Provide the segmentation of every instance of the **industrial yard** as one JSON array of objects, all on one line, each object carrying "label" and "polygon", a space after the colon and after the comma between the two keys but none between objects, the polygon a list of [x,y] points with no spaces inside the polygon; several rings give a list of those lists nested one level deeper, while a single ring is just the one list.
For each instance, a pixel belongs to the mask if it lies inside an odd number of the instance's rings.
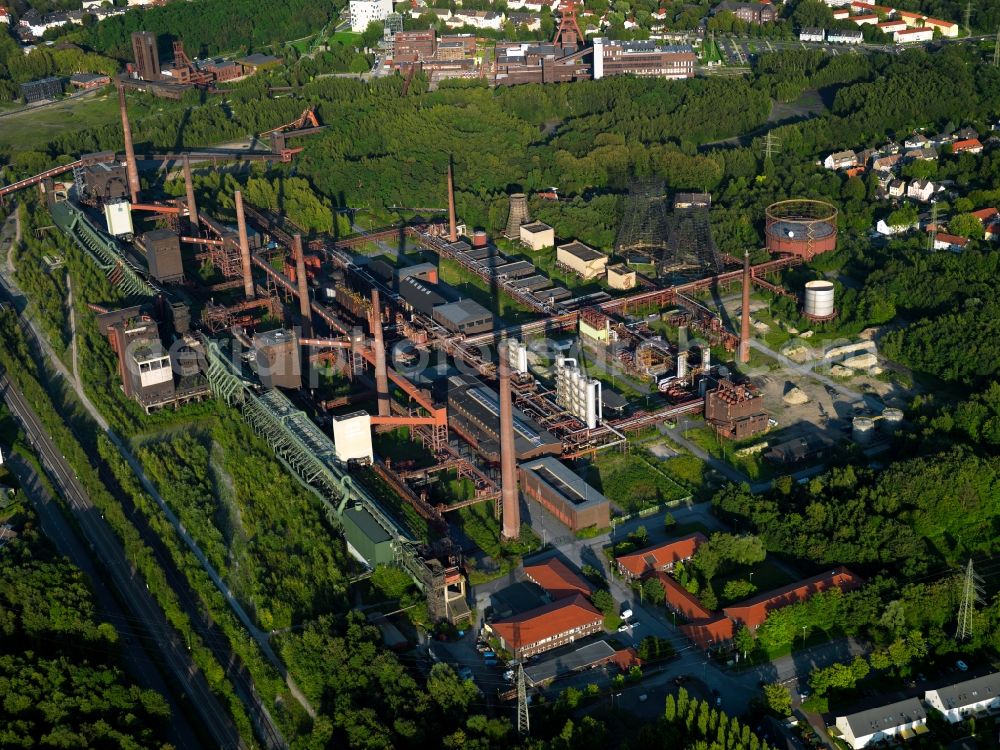
[{"label": "industrial yard", "polygon": [[[99,101],[118,110],[114,138],[91,138],[88,149],[26,160],[0,190],[0,426],[0,479],[12,444],[18,490],[0,485],[0,550],[37,532],[31,515],[9,510],[24,486],[59,552],[108,568],[127,628],[166,635],[125,640],[170,704],[154,708],[167,741],[179,747],[538,747],[642,745],[690,748],[717,735],[719,747],[865,746],[859,722],[887,695],[906,721],[878,738],[960,737],[968,715],[924,723],[944,694],[995,682],[996,587],[990,578],[997,504],[996,407],[989,294],[1000,224],[987,176],[995,169],[982,121],[931,138],[894,132],[885,145],[811,161],[795,153],[827,144],[847,120],[829,110],[756,139],[757,111],[798,96],[781,64],[749,81],[692,80],[696,58],[688,46],[585,36],[575,2],[545,11],[554,41],[517,43],[412,29],[391,13],[373,70],[341,80],[307,75],[314,38],[297,39],[287,69],[277,45],[244,47],[239,55],[189,58],[180,37],[128,31],[129,62]],[[243,140],[215,147],[135,137],[151,107],[252,108],[256,96],[263,111]],[[776,53],[810,85],[876,86],[881,70],[860,54],[832,72],[808,49]],[[316,38],[361,37],[382,0],[353,0]],[[60,495],[78,530],[51,534],[50,496]],[[765,4],[733,4],[715,24],[778,11]],[[994,733],[995,701],[968,709]],[[743,125],[715,128],[713,113]],[[925,166],[933,140],[941,166]]]}]

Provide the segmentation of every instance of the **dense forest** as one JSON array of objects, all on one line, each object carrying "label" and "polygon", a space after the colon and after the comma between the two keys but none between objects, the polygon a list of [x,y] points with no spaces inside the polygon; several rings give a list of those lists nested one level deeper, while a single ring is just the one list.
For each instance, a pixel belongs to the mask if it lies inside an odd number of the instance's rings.
[{"label": "dense forest", "polygon": [[161,734],[171,715],[163,695],[132,685],[118,664],[118,634],[112,625],[98,620],[90,587],[82,573],[54,551],[38,529],[33,512],[22,510],[13,517],[20,534],[4,546],[0,561],[0,685],[3,720],[0,724],[0,747],[99,747],[142,748],[165,747]]}]

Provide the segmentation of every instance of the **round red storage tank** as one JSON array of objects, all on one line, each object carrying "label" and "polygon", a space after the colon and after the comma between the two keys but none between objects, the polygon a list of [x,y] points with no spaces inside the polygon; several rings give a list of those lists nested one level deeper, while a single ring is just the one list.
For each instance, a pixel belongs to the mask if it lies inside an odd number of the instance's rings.
[{"label": "round red storage tank", "polygon": [[767,248],[770,252],[778,254],[792,254],[801,256],[808,260],[817,255],[836,249],[837,233],[837,209],[831,204],[821,201],[805,199],[792,199],[773,204],[766,209],[765,235]]},{"label": "round red storage tank", "polygon": [[473,235],[472,240],[472,245],[475,247],[483,247],[487,245],[488,241],[488,237],[486,232],[482,230],[476,230]]}]

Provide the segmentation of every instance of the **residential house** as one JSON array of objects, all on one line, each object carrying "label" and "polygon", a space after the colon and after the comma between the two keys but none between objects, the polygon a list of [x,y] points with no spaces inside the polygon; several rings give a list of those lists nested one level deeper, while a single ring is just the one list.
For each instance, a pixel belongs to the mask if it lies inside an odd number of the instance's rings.
[{"label": "residential house", "polygon": [[969,242],[968,238],[940,232],[935,235],[934,248],[940,250],[948,250],[954,252],[962,252],[967,246]]},{"label": "residential house", "polygon": [[966,126],[957,131],[955,135],[958,140],[970,140],[979,138],[979,133],[971,127]]},{"label": "residential house", "polygon": [[749,24],[760,25],[775,22],[777,15],[777,11],[773,5],[760,2],[737,2],[733,0],[724,0],[711,10],[712,16],[722,12],[730,12],[739,19]]},{"label": "residential house", "polygon": [[668,609],[690,621],[713,619],[719,614],[709,610],[693,595],[668,573],[658,571],[654,576],[662,584],[665,594],[665,604]]},{"label": "residential house", "polygon": [[847,20],[850,15],[850,10],[842,8],[833,11],[832,15],[833,15],[834,20]]},{"label": "residential house", "polygon": [[931,181],[927,180],[916,179],[911,182],[907,188],[906,192],[906,196],[912,199],[922,202],[928,202],[937,190],[937,188]]},{"label": "residential house", "polygon": [[881,235],[886,236],[891,236],[905,233],[917,226],[917,223],[909,225],[899,226],[889,225],[885,219],[879,219],[876,225],[876,232]]},{"label": "residential house", "polygon": [[931,145],[929,139],[921,133],[914,131],[904,142],[904,149],[908,150],[927,147]]},{"label": "residential house", "polygon": [[865,710],[836,718],[835,727],[844,741],[855,750],[897,738],[904,739],[927,732],[926,723],[926,711],[918,699],[910,698],[898,702]]},{"label": "residential house", "polygon": [[953,38],[959,36],[959,27],[957,23],[933,18],[925,18],[923,21],[924,25],[929,28],[939,30],[944,37]]},{"label": "residential house", "polygon": [[923,160],[938,160],[938,153],[933,146],[928,145],[924,147],[908,149],[904,154],[904,161]]},{"label": "residential house", "polygon": [[857,155],[852,149],[847,151],[837,152],[833,153],[826,157],[823,164],[825,168],[838,170],[853,167],[858,165],[858,160]]},{"label": "residential house", "polygon": [[503,26],[504,18],[503,14],[492,11],[464,10],[460,10],[455,12],[447,22],[447,26],[454,27],[469,26],[480,29],[500,30]]},{"label": "residential house", "polygon": [[902,180],[894,179],[889,182],[887,190],[887,196],[894,198],[900,198],[904,196],[905,192],[905,184]]},{"label": "residential house", "polygon": [[800,41],[807,42],[821,42],[825,41],[825,30],[821,28],[802,28],[799,34]]},{"label": "residential house", "polygon": [[931,690],[925,692],[924,700],[927,705],[941,712],[950,723],[957,723],[979,712],[1000,709],[1000,671]]},{"label": "residential house", "polygon": [[4,7],[0,7],[0,23],[7,24],[9,25],[11,22],[11,15],[9,10]]},{"label": "residential house", "polygon": [[877,28],[884,33],[888,34],[892,34],[898,31],[906,30],[907,26],[905,22],[901,20],[894,20],[877,23]]},{"label": "residential house", "polygon": [[902,160],[902,156],[899,154],[891,154],[889,155],[879,157],[873,160],[872,165],[872,170],[878,172],[890,172],[897,168]]},{"label": "residential house", "polygon": [[690,559],[695,553],[698,547],[708,539],[698,531],[693,534],[620,556],[616,560],[616,564],[620,573],[628,579],[640,578],[652,572],[672,570],[676,563]]},{"label": "residential house", "polygon": [[996,208],[986,208],[971,212],[978,219],[984,227],[984,239],[991,241],[1000,235],[1000,211]]},{"label": "residential house", "polygon": [[910,28],[894,32],[893,39],[896,44],[915,43],[931,41],[933,38],[933,29],[923,27],[918,28]]},{"label": "residential house", "polygon": [[527,13],[509,12],[506,19],[516,26],[522,26],[531,31],[538,31],[541,27],[541,17],[536,14]]},{"label": "residential house", "polygon": [[879,22],[879,16],[875,14],[866,14],[862,15],[856,15],[851,17],[850,20],[859,26],[866,25],[877,25]]},{"label": "residential house", "polygon": [[827,35],[827,41],[831,43],[848,44],[861,44],[863,40],[863,33],[859,30],[838,30],[836,31],[830,30]]},{"label": "residential house", "polygon": [[957,154],[963,153],[980,154],[983,150],[983,145],[977,138],[973,138],[954,142],[952,145],[952,153]]}]

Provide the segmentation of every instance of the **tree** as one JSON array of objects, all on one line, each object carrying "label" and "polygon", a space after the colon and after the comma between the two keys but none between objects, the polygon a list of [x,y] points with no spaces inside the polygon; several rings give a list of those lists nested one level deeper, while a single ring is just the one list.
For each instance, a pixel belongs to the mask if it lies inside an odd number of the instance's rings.
[{"label": "tree", "polygon": [[779,683],[770,683],[763,686],[763,691],[765,702],[769,710],[778,716],[783,717],[788,716],[791,712],[792,697],[787,687]]},{"label": "tree", "polygon": [[654,576],[645,581],[642,585],[643,596],[645,600],[655,605],[662,605],[665,600],[665,590],[660,580]]},{"label": "tree", "polygon": [[950,219],[948,223],[948,227],[950,232],[956,235],[973,239],[983,239],[984,235],[984,229],[980,220],[970,213],[963,213],[955,216]]},{"label": "tree", "polygon": [[737,651],[742,653],[745,659],[756,647],[756,637],[754,632],[741,623],[737,628],[734,634],[734,646]]},{"label": "tree", "polygon": [[729,601],[737,601],[748,597],[758,589],[749,581],[741,579],[734,579],[725,583],[723,590],[723,598]]},{"label": "tree", "polygon": [[918,219],[918,211],[916,207],[911,204],[907,204],[890,213],[886,219],[886,223],[890,226],[898,228],[912,226],[916,224]]},{"label": "tree", "polygon": [[438,662],[433,666],[427,680],[427,690],[430,697],[441,709],[445,714],[456,713],[465,714],[470,703],[478,697],[478,689],[472,680],[461,680],[450,665]]}]

